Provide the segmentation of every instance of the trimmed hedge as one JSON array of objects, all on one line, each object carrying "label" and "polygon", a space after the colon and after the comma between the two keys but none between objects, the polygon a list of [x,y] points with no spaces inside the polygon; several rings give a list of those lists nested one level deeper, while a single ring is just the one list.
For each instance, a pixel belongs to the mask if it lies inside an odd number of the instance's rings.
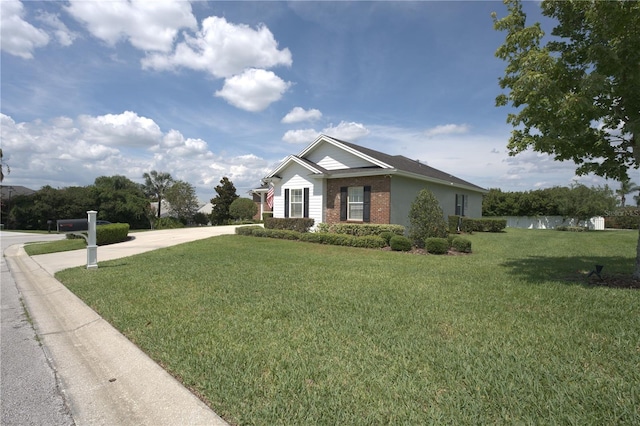
[{"label": "trimmed hedge", "polygon": [[428,253],[435,254],[447,254],[449,249],[449,243],[447,239],[443,238],[432,237],[426,239],[424,243],[425,243],[425,248]]},{"label": "trimmed hedge", "polygon": [[318,232],[314,233],[275,229],[268,229],[257,226],[236,227],[235,233],[238,235],[249,235],[259,237],[265,237],[292,240],[296,240],[321,244],[335,245],[366,248],[382,248],[386,246],[385,240],[381,237],[372,235],[359,237],[345,234],[327,233]]},{"label": "trimmed hedge", "polygon": [[507,223],[507,219],[485,218],[477,218],[475,219],[454,215],[448,217],[449,228],[450,232],[454,233],[458,231],[458,225],[460,225],[460,232],[470,233],[473,232],[502,232],[506,227]]},{"label": "trimmed hedge", "polygon": [[458,252],[465,253],[471,253],[471,241],[465,238],[459,237],[457,237],[452,240],[450,244],[451,248]]},{"label": "trimmed hedge", "polygon": [[319,224],[318,229],[320,231],[358,236],[379,235],[385,232],[389,232],[395,235],[404,235],[405,228],[401,225],[389,224],[365,224],[343,223],[336,223],[334,224]]},{"label": "trimmed hedge", "polygon": [[397,251],[409,251],[412,249],[412,245],[411,240],[406,237],[398,235],[395,235],[390,239],[389,244],[392,250]]},{"label": "trimmed hedge", "polygon": [[[127,240],[130,227],[128,223],[116,223],[114,224],[100,225],[96,227],[96,244],[99,246],[122,242]],[[66,239],[77,239],[84,238],[77,234],[67,233],[66,235]],[[81,234],[88,236],[88,232],[84,230]]]},{"label": "trimmed hedge", "polygon": [[300,232],[309,232],[309,229],[314,225],[314,219],[308,218],[270,218],[264,217],[264,229],[273,229],[288,230]]}]

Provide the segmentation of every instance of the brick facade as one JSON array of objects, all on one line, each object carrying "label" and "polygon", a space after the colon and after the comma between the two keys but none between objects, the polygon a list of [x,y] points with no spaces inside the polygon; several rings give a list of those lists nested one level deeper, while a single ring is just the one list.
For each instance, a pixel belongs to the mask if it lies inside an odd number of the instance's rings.
[{"label": "brick facade", "polygon": [[[328,224],[340,222],[340,188],[346,186],[371,186],[370,224],[390,224],[390,188],[391,184],[390,177],[382,175],[380,176],[357,177],[349,178],[331,179],[327,180],[327,192],[325,210],[325,220]],[[362,223],[358,221],[356,223]]]}]

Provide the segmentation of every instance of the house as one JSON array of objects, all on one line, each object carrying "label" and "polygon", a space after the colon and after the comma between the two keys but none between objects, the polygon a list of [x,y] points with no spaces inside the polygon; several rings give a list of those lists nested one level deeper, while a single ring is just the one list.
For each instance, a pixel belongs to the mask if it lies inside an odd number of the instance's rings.
[{"label": "house", "polygon": [[429,189],[439,201],[445,217],[456,214],[471,217],[480,217],[482,210],[482,197],[486,190],[478,186],[409,158],[398,155],[393,156],[324,135],[320,136],[297,155],[290,155],[262,180],[263,186],[252,191],[260,201],[260,213],[270,210],[267,204],[268,187],[273,186],[273,217],[279,218],[294,217],[312,217],[316,224],[342,222],[409,225],[408,216],[411,204],[422,189]]}]

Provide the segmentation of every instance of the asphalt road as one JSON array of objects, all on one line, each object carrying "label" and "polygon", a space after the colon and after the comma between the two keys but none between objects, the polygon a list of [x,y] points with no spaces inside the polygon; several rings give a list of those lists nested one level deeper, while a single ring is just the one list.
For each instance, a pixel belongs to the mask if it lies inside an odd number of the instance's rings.
[{"label": "asphalt road", "polygon": [[[60,390],[58,380],[44,349],[40,344],[23,306],[22,299],[3,255],[1,260],[0,293],[1,310],[0,315],[0,425],[56,425],[63,426],[75,424]],[[2,253],[9,246],[28,242],[61,239],[65,235],[51,234],[34,234],[0,231],[0,240]]]}]

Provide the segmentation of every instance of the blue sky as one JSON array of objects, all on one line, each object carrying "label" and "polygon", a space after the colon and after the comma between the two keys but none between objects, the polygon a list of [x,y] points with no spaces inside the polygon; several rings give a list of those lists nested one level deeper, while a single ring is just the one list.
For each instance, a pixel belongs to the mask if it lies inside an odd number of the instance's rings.
[{"label": "blue sky", "polygon": [[[323,133],[373,149],[413,158],[481,186],[517,191],[569,184],[575,180],[593,186],[606,182],[594,176],[575,177],[573,163],[560,163],[543,154],[527,152],[509,158],[506,148],[510,130],[505,120],[509,109],[494,106],[505,64],[493,55],[505,36],[492,28],[491,11],[503,17],[507,10],[501,2],[467,1],[431,2],[243,2],[33,1],[1,0],[1,126],[4,161],[12,168],[3,185],[24,185],[37,190],[46,184],[57,188],[92,184],[97,176],[123,175],[141,184],[143,173],[156,169],[193,184],[202,203],[209,200],[223,175],[229,178],[243,196],[287,155],[296,154]],[[529,2],[523,6],[532,20],[540,20],[537,3]]]}]

